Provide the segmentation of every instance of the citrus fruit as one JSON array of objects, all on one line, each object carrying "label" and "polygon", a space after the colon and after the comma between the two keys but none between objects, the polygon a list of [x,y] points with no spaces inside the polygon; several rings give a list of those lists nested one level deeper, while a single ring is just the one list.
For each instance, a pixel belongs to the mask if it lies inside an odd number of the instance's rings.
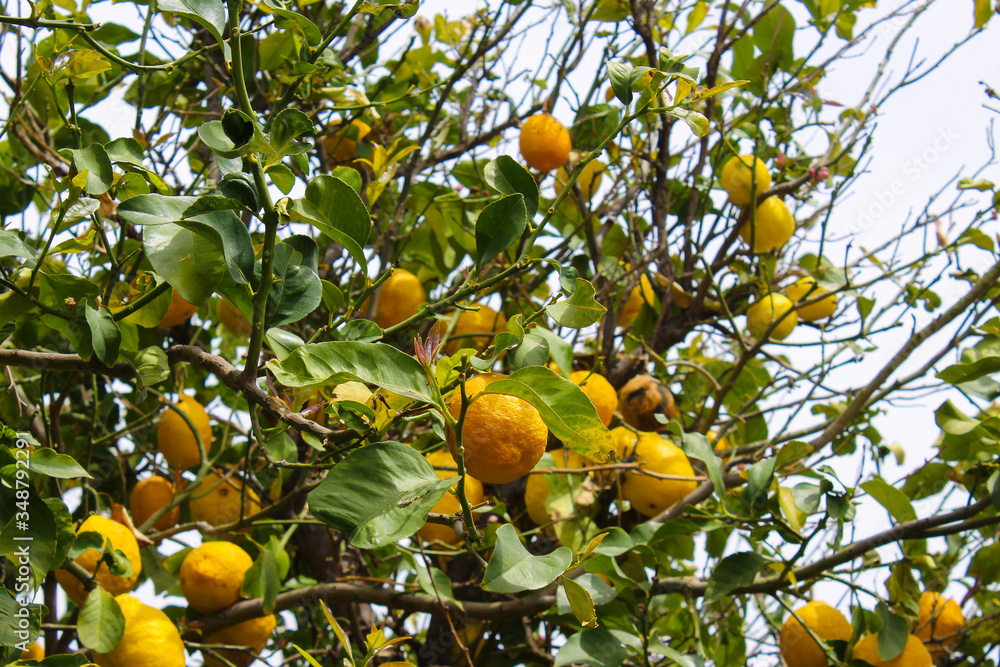
[{"label": "citrus fruit", "polygon": [[158,324],[159,326],[170,327],[180,324],[188,320],[199,308],[199,307],[189,303],[182,298],[177,291],[173,291],[170,305]]},{"label": "citrus fruit", "polygon": [[590,371],[576,371],[571,373],[569,379],[580,386],[583,391],[595,406],[598,414],[605,426],[611,422],[618,405],[618,396],[614,389],[604,376]]},{"label": "citrus fruit", "polygon": [[731,201],[735,204],[742,206],[748,205],[755,201],[758,196],[770,188],[771,184],[771,178],[767,168],[763,161],[751,155],[741,155],[730,158],[723,167],[720,180],[722,186],[728,194]]},{"label": "citrus fruit", "polygon": [[[460,544],[461,539],[451,526],[434,523],[426,523],[418,532],[419,538],[428,543],[437,541],[446,544]],[[456,463],[448,449],[440,449],[426,455],[427,462],[436,468],[435,472],[440,479],[444,479],[457,476],[457,472],[452,470],[438,470],[439,467],[455,467]],[[453,515],[461,511],[461,504],[456,494],[457,486],[457,481],[449,490],[430,510],[433,513]],[[471,505],[476,505],[484,500],[484,493],[482,482],[465,474],[465,489],[466,495]]]},{"label": "citrus fruit", "polygon": [[31,660],[40,661],[45,658],[45,651],[36,641],[20,653],[20,660]]},{"label": "citrus fruit", "polygon": [[913,635],[909,635],[905,648],[897,657],[891,660],[883,660],[879,653],[877,643],[877,633],[862,638],[855,646],[851,657],[855,660],[864,660],[874,667],[932,667],[933,662],[927,649],[919,638]]},{"label": "citrus fruit", "polygon": [[[598,189],[603,177],[603,172],[607,169],[606,165],[596,160],[592,160],[582,169],[575,183],[579,186],[582,195],[585,201],[589,201]],[[563,167],[559,167],[555,176],[555,180],[553,185],[557,196],[561,195],[569,179],[569,173]]]},{"label": "citrus fruit", "polygon": [[370,133],[371,127],[362,121],[355,119],[345,127],[338,125],[335,131],[324,139],[324,148],[333,162],[349,162],[357,156],[357,144]]},{"label": "citrus fruit", "polygon": [[786,667],[827,667],[828,661],[825,653],[808,632],[807,628],[823,641],[834,640],[849,641],[852,635],[852,626],[838,610],[821,601],[812,601],[795,611],[795,615],[789,615],[781,629],[779,641],[780,652]]},{"label": "citrus fruit", "polygon": [[785,295],[794,303],[802,301],[810,301],[827,295],[818,302],[802,307],[798,307],[796,312],[800,321],[812,322],[830,317],[835,311],[838,299],[836,294],[830,294],[818,285],[816,280],[811,277],[805,277],[800,279],[786,289]]},{"label": "citrus fruit", "polygon": [[[266,646],[268,641],[276,626],[276,618],[273,614],[248,620],[220,630],[205,637],[204,644],[222,644],[244,646],[252,649],[252,654],[244,651],[226,650],[218,650],[219,655],[230,662],[239,667],[246,667],[251,664]],[[207,667],[221,667],[224,663],[210,656],[206,656],[203,665]]]},{"label": "citrus fruit", "polygon": [[[417,312],[418,308],[427,302],[426,292],[417,277],[413,274],[403,269],[395,269],[392,275],[381,284],[378,295],[374,317],[374,322],[383,329],[396,325],[412,316]],[[369,301],[367,300],[359,307],[362,315],[366,314]]]},{"label": "citrus fruit", "polygon": [[619,327],[625,328],[629,326],[641,310],[643,303],[653,306],[655,303],[655,293],[648,277],[643,273],[640,278],[639,285],[632,290],[627,301],[623,307],[617,323]]},{"label": "citrus fruit", "polygon": [[[153,476],[138,481],[130,494],[129,509],[134,525],[139,528],[157,511],[171,502],[175,494],[175,488],[170,481],[160,476]],[[180,517],[180,506],[175,506],[155,522],[153,528],[158,531],[167,530],[178,524]]]},{"label": "citrus fruit", "polygon": [[[102,552],[95,549],[89,549],[75,559],[76,564],[93,574],[97,568],[96,583],[113,596],[117,596],[132,590],[141,572],[141,558],[137,540],[129,528],[111,519],[96,514],[88,517],[77,529],[77,535],[87,532],[96,532],[103,536],[106,542],[110,541],[113,549],[124,553],[132,567],[132,574],[126,577],[113,575],[104,561],[97,567]],[[70,599],[80,607],[88,595],[81,581],[69,572],[64,570],[57,570],[56,575],[57,580]]]},{"label": "citrus fruit", "polygon": [[244,506],[242,480],[235,475],[230,475],[224,479],[214,472],[209,472],[191,495],[189,503],[191,519],[195,521],[203,521],[215,526],[226,525],[238,521],[241,516],[241,506],[243,509],[242,516],[248,517],[260,511],[259,498],[251,488],[246,490]]},{"label": "citrus fruit", "polygon": [[145,667],[184,667],[185,663],[184,645],[176,626],[164,612],[144,604],[131,595],[123,594],[114,597],[125,619],[124,632],[116,648],[105,654],[94,653],[94,661],[102,667],[134,667],[138,665]]},{"label": "citrus fruit", "polygon": [[770,333],[770,340],[783,340],[793,331],[797,323],[797,319],[791,300],[781,294],[771,293],[757,300],[749,307],[746,314],[748,327],[752,335],[757,339],[761,339],[774,320],[781,320]]},{"label": "citrus fruit", "polygon": [[206,614],[226,608],[239,600],[246,571],[253,565],[251,557],[240,547],[227,541],[204,542],[186,556],[180,568],[179,578],[182,594],[193,609]]},{"label": "citrus fruit", "polygon": [[571,142],[569,134],[565,127],[556,119],[547,113],[541,113],[529,118],[522,124],[519,144],[521,154],[529,166],[539,171],[549,171],[565,164],[568,159],[571,148]]},{"label": "citrus fruit", "polygon": [[243,337],[249,336],[252,331],[252,326],[250,320],[232,303],[224,299],[219,299],[216,308],[217,314],[221,323],[226,330],[235,335]]},{"label": "citrus fruit", "polygon": [[[552,519],[546,506],[546,501],[550,491],[550,485],[544,474],[533,474],[528,476],[524,496],[525,505],[529,518],[537,525],[544,525],[550,523]],[[567,459],[565,449],[559,448],[549,452],[555,462],[555,467],[577,469],[585,467],[587,463],[583,457],[571,451]],[[579,479],[580,475],[569,475],[572,484],[574,478]]]},{"label": "citrus fruit", "polygon": [[[506,331],[506,318],[501,314],[487,306],[479,304],[476,310],[465,310],[459,315],[445,348],[446,354],[450,356],[462,348],[473,348],[480,352],[484,350],[492,341],[495,334]],[[433,327],[443,339],[450,325],[450,320],[439,320]]]},{"label": "citrus fruit", "polygon": [[[157,438],[158,448],[171,467],[178,470],[185,470],[201,464],[201,458],[196,437],[183,418],[173,409],[167,408],[161,415],[157,428]],[[182,395],[175,406],[186,415],[198,433],[206,454],[210,450],[212,442],[212,432],[208,414],[197,400],[190,396]]]},{"label": "citrus fruit", "polygon": [[672,394],[665,385],[649,375],[638,375],[627,382],[618,392],[618,407],[626,423],[641,431],[661,431],[667,426],[656,419],[656,414],[662,414],[669,420],[675,419],[678,415]]},{"label": "citrus fruit", "polygon": [[965,623],[961,608],[957,602],[938,593],[927,591],[922,594],[919,601],[919,615],[917,624],[916,636],[925,642],[933,660],[937,662],[948,654],[943,646],[955,646],[958,642],[958,638],[954,636],[961,631]]},{"label": "citrus fruit", "polygon": [[[466,380],[465,387],[469,403],[462,428],[466,472],[483,483],[504,484],[527,474],[537,463],[546,449],[548,431],[538,411],[525,401],[514,396],[499,394],[479,394],[490,384],[508,377],[501,374],[487,373]],[[457,390],[451,395],[449,408],[453,417],[458,418],[461,408],[461,392]],[[455,432],[449,427],[446,437],[453,457],[457,456]]]},{"label": "citrus fruit", "polygon": [[[652,517],[662,512],[697,488],[697,482],[693,480],[660,479],[645,475],[638,471],[630,471],[625,476],[621,489],[623,498],[629,501],[632,507],[641,514]],[[635,439],[634,454],[640,469],[666,475],[693,477],[693,468],[683,451],[671,442],[654,433],[642,433],[631,436]]]},{"label": "citrus fruit", "polygon": [[782,200],[776,197],[769,197],[757,207],[754,219],[746,222],[740,229],[740,236],[748,245],[752,243],[752,251],[757,254],[770,252],[781,248],[793,236],[795,229],[795,222],[791,213]]}]

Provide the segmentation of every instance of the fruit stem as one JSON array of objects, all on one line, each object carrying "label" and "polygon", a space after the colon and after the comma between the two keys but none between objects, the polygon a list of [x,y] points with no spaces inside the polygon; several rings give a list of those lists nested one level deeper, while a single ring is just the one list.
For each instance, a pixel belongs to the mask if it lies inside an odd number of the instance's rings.
[{"label": "fruit stem", "polygon": [[[464,372],[461,376],[459,389],[461,398],[461,407],[457,421],[454,426],[456,449],[456,457],[459,479],[457,486],[457,495],[461,504],[467,543],[470,547],[470,551],[478,555],[471,547],[472,543],[478,543],[481,539],[472,514],[471,506],[466,493],[466,485],[463,437],[463,424],[469,404],[466,388],[466,378]],[[463,354],[462,367],[468,367],[468,356]]]}]

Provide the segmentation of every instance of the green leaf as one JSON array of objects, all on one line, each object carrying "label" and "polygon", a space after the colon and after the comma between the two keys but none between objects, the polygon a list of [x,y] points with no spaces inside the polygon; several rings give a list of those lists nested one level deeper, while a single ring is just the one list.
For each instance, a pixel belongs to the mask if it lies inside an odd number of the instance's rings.
[{"label": "green leaf", "polygon": [[77,625],[77,636],[83,646],[99,653],[107,653],[116,648],[123,636],[125,627],[125,619],[121,610],[111,594],[99,587],[89,593],[80,612]]},{"label": "green leaf", "polygon": [[279,328],[270,328],[265,333],[265,340],[268,346],[275,354],[278,360],[283,360],[294,350],[306,344],[300,337],[293,333]]},{"label": "green leaf", "polygon": [[109,157],[104,147],[99,144],[92,144],[86,148],[79,150],[70,149],[74,166],[79,173],[87,172],[85,191],[89,194],[97,196],[106,193],[113,183],[113,168]]},{"label": "green leaf", "polygon": [[581,664],[590,665],[594,667],[619,667],[625,660],[629,654],[622,642],[616,635],[606,629],[586,629],[569,636],[564,645],[560,647],[555,657],[554,667],[563,667],[568,665]]},{"label": "green leaf", "polygon": [[746,516],[757,516],[763,513],[767,507],[768,492],[772,482],[777,461],[777,457],[772,457],[759,461],[751,466],[748,472],[748,483],[746,492],[743,496],[743,511]]},{"label": "green leaf", "polygon": [[315,126],[306,114],[296,109],[285,108],[274,119],[270,136],[270,142],[275,152],[275,156],[270,159],[268,166],[279,163],[284,156],[304,153],[311,149],[311,144],[296,140],[298,137],[315,133]]},{"label": "green leaf", "polygon": [[627,107],[631,102],[633,95],[631,84],[633,67],[629,65],[613,62],[609,62],[607,66],[611,85],[616,97]]},{"label": "green leaf", "polygon": [[[8,557],[12,563],[19,563],[27,545],[28,563],[31,568],[30,577],[25,581],[33,588],[40,587],[48,572],[59,567],[62,562],[62,553],[59,548],[57,519],[54,512],[30,485],[26,498],[23,487],[19,498],[14,488],[3,488],[0,492],[0,514],[5,524],[0,532],[0,556]],[[16,473],[13,465],[4,468],[4,479],[13,479]],[[26,530],[23,516],[17,513],[28,513],[29,522]],[[30,543],[25,541],[24,537],[31,537]],[[65,505],[62,509],[65,517]]]},{"label": "green leaf", "polygon": [[990,494],[992,502],[995,508],[1000,509],[1000,471],[995,471],[990,477],[987,483],[987,488]]},{"label": "green leaf", "polygon": [[521,193],[505,196],[487,206],[480,214],[476,223],[476,246],[477,252],[476,265],[480,270],[491,260],[504,251],[519,239],[526,228],[528,219],[525,198]]},{"label": "green leaf", "polygon": [[543,365],[548,361],[550,354],[547,341],[544,337],[536,335],[533,331],[529,331],[524,337],[515,350],[511,360],[511,367],[513,371],[530,366],[539,366]]},{"label": "green leaf", "polygon": [[353,546],[364,549],[379,548],[414,534],[422,527],[431,509],[447,491],[456,478],[439,479],[433,468],[419,452],[412,448],[398,443],[378,443],[355,450],[333,468],[317,488],[308,495],[310,512],[329,526],[346,534]]},{"label": "green leaf", "polygon": [[[189,19],[205,27],[220,45],[227,46],[223,38],[226,26],[225,3],[221,0],[160,0],[157,4],[157,10],[165,12],[170,12]],[[227,49],[226,57],[227,61],[231,59]]]},{"label": "green leaf", "polygon": [[106,308],[95,308],[88,303],[85,312],[86,319],[91,332],[91,340],[94,352],[99,360],[106,366],[112,367],[117,359],[121,344],[121,333],[113,318],[111,311]]},{"label": "green leaf", "polygon": [[40,474],[55,478],[63,479],[86,478],[90,479],[91,475],[72,457],[66,454],[61,454],[50,448],[45,447],[35,449],[30,455],[30,467],[33,473]]},{"label": "green leaf", "polygon": [[676,108],[663,111],[665,113],[681,120],[685,122],[696,136],[703,137],[709,133],[710,129],[710,124],[707,118],[699,112],[681,108]]},{"label": "green leaf", "polygon": [[70,56],[64,68],[63,73],[77,84],[81,84],[98,75],[111,69],[112,65],[106,58],[96,51],[89,49],[78,49],[70,52]]},{"label": "green leaf", "polygon": [[302,256],[287,242],[276,243],[274,251],[273,276],[274,282],[268,294],[268,302],[264,324],[266,328],[275,327],[296,322],[314,311],[322,301],[322,287],[319,277],[311,267],[303,264]]},{"label": "green leaf", "polygon": [[514,371],[508,378],[491,383],[484,389],[485,393],[505,394],[519,397],[536,408],[550,431],[570,449],[593,461],[605,461],[614,447],[613,439],[598,415],[594,405],[579,386],[545,367],[533,366]]},{"label": "green leaf", "polygon": [[681,442],[682,449],[688,457],[698,459],[705,464],[707,474],[714,486],[714,491],[720,499],[724,496],[726,488],[723,479],[723,462],[715,453],[709,441],[702,433],[684,433],[675,422],[676,429],[670,428]]},{"label": "green leaf", "polygon": [[741,552],[726,557],[717,565],[708,582],[705,594],[705,601],[711,603],[726,596],[735,589],[753,583],[759,570],[765,563],[769,562],[767,558],[754,552]]},{"label": "green leaf", "polygon": [[978,359],[971,363],[961,363],[952,365],[937,373],[936,377],[950,384],[955,385],[975,380],[986,375],[1000,372],[1000,357],[990,356]]},{"label": "green leaf", "polygon": [[889,512],[892,517],[898,522],[914,521],[917,517],[909,498],[900,490],[892,486],[879,477],[876,477],[862,484],[861,488],[870,495]]},{"label": "green leaf", "polygon": [[150,346],[134,352],[122,349],[121,355],[125,361],[131,365],[136,375],[137,385],[141,388],[155,385],[167,379],[170,374],[169,363],[165,353],[160,347]]},{"label": "green leaf", "polygon": [[522,544],[517,530],[509,522],[498,529],[496,535],[497,540],[494,552],[487,565],[483,576],[482,589],[493,593],[507,594],[543,588],[557,579],[572,564],[572,551],[566,547],[559,547],[550,554],[539,556],[532,556]]},{"label": "green leaf", "polygon": [[537,211],[539,196],[538,186],[530,174],[524,167],[511,157],[507,155],[501,155],[487,164],[484,169],[484,176],[488,185],[503,195],[521,194],[524,198],[528,220],[532,219]]},{"label": "green leaf", "polygon": [[971,559],[968,571],[968,576],[977,578],[980,584],[985,585],[990,585],[1000,580],[1000,543],[994,543],[978,549]]},{"label": "green leaf", "polygon": [[34,259],[34,253],[28,245],[12,230],[0,230],[0,258],[4,257],[13,256],[21,257],[27,259]]},{"label": "green leaf", "polygon": [[143,246],[147,256],[155,271],[165,279],[187,302],[200,306],[213,294],[225,271],[225,255],[215,246],[206,242],[201,235],[173,223],[147,226],[143,232]]},{"label": "green leaf", "polygon": [[607,312],[606,308],[595,300],[596,291],[592,283],[582,278],[576,278],[576,287],[569,299],[550,304],[544,308],[548,313],[560,326],[577,329],[593,325]]},{"label": "green leaf", "polygon": [[114,140],[105,145],[105,149],[111,162],[122,163],[138,167],[142,167],[143,159],[143,150],[140,144],[134,139],[130,137],[123,137]]},{"label": "green leaf", "polygon": [[762,15],[753,29],[753,40],[758,49],[762,52],[768,61],[784,69],[790,67],[794,62],[793,41],[796,26],[792,14],[782,4],[777,4],[772,10]]},{"label": "green leaf", "polygon": [[251,567],[246,571],[242,586],[242,592],[245,597],[252,598],[262,598],[263,610],[266,615],[272,613],[276,604],[276,599],[281,587],[278,563],[274,554],[269,549],[263,548],[259,553]]},{"label": "green leaf", "polygon": [[315,387],[353,380],[370,383],[407,397],[434,404],[431,389],[423,369],[414,358],[391,346],[381,343],[342,342],[341,341],[305,345],[293,351],[283,361],[272,360],[267,363],[268,368],[274,373],[276,381],[288,387]]},{"label": "green leaf", "polygon": [[271,177],[273,183],[283,194],[288,195],[294,186],[295,182],[295,176],[291,169],[282,164],[276,164],[271,166],[266,170],[266,174]]},{"label": "green leaf", "polygon": [[[36,639],[40,633],[42,605],[34,604],[23,606],[4,588],[0,588],[0,617],[8,621],[0,624],[0,646],[14,646],[23,640],[30,644]],[[17,624],[12,623],[8,620],[18,618],[17,613],[23,614],[27,612],[27,628],[19,628]],[[18,631],[24,631],[28,633],[27,640],[18,635]]]},{"label": "green leaf", "polygon": [[283,201],[285,210],[293,221],[311,224],[332,240],[345,247],[358,264],[362,272],[367,271],[367,264],[363,249],[368,239],[371,229],[371,219],[369,213],[357,192],[346,183],[338,178],[324,174],[316,177],[310,181],[306,188],[305,198],[293,200],[286,199],[279,203],[279,211]]},{"label": "green leaf", "polygon": [[909,624],[905,618],[891,612],[888,606],[883,602],[879,602],[876,608],[876,613],[882,622],[882,626],[878,633],[877,644],[879,655],[883,661],[891,661],[898,657],[906,647],[909,639]]},{"label": "green leaf", "polygon": [[571,372],[572,366],[573,350],[571,345],[567,341],[550,330],[539,327],[531,330],[531,335],[536,336],[540,336],[546,340],[551,358],[555,361],[559,368],[565,371],[567,375]]},{"label": "green leaf", "polygon": [[596,615],[594,601],[587,589],[575,581],[564,576],[560,577],[566,595],[573,612],[580,624],[587,628],[596,628],[598,625],[598,620]]}]

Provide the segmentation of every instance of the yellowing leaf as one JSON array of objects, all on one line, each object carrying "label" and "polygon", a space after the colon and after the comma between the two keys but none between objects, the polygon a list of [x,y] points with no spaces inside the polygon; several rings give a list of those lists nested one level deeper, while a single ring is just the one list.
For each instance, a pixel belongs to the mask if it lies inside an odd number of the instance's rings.
[{"label": "yellowing leaf", "polygon": [[96,76],[111,69],[111,63],[96,51],[85,49],[72,51],[65,67],[65,74],[76,82],[81,82]]}]

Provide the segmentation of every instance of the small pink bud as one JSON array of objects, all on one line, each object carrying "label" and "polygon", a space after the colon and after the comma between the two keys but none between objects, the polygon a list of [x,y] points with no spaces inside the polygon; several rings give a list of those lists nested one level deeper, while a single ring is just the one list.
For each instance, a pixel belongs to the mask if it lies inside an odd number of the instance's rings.
[{"label": "small pink bud", "polygon": [[827,179],[829,175],[829,169],[824,166],[819,169],[816,174],[816,178],[821,181]]},{"label": "small pink bud", "polygon": [[76,306],[76,302],[74,298],[73,297],[69,297],[64,300],[65,305],[69,308],[72,308]]},{"label": "small pink bud", "polygon": [[775,162],[776,166],[779,170],[783,170],[785,168],[787,161],[787,156],[782,152],[777,155]]}]

